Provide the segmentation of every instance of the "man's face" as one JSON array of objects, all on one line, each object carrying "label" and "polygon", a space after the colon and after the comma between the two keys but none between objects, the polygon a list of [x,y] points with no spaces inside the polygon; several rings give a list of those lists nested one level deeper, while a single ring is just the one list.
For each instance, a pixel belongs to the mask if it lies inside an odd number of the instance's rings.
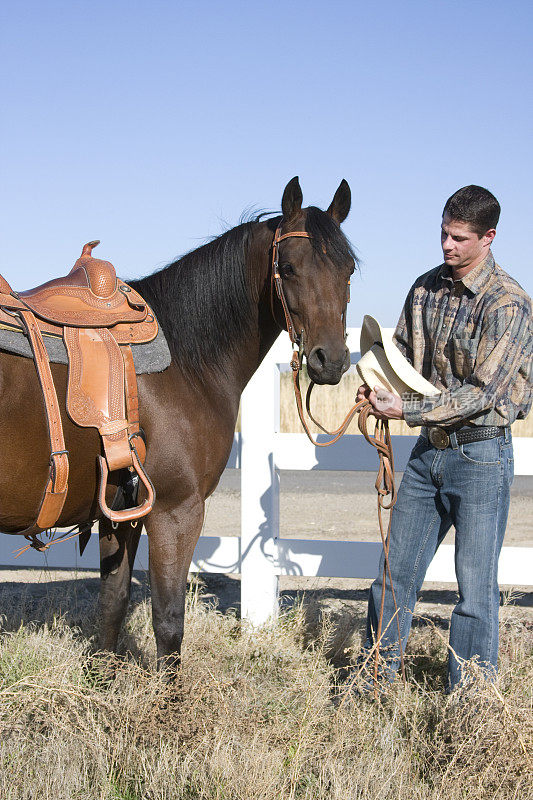
[{"label": "man's face", "polygon": [[441,242],[444,258],[444,262],[455,270],[459,270],[474,266],[481,262],[485,257],[495,234],[495,230],[489,230],[481,237],[471,229],[468,223],[451,219],[448,215],[443,215],[441,230]]}]

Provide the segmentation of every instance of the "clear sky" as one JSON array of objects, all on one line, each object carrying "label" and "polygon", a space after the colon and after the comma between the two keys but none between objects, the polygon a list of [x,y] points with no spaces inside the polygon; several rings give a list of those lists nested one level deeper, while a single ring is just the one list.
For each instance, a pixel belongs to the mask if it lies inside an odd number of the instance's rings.
[{"label": "clear sky", "polygon": [[428,0],[251,2],[170,0],[67,0],[4,0],[0,7],[0,46],[2,69],[1,128],[0,270],[18,290],[39,283],[71,266],[85,241],[100,237],[99,255],[112,261],[123,278],[146,274],[235,223],[246,208],[278,210],[286,181],[299,174],[305,203],[327,207],[342,177],[349,181],[353,195],[352,211],[344,227],[362,259],[362,272],[353,282],[349,324],[358,326],[364,313],[373,313],[385,325],[394,325],[405,295],[415,277],[441,261],[439,219],[445,199],[460,186],[476,182],[496,193],[503,210],[494,249],[496,260],[533,294],[529,249],[533,221],[532,128],[532,51],[533,4],[526,0]]}]

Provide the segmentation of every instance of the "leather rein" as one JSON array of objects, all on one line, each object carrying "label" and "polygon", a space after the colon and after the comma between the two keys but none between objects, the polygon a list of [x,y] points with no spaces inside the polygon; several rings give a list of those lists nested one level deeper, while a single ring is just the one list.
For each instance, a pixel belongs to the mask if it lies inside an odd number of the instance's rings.
[{"label": "leather rein", "polygon": [[[386,583],[388,577],[394,605],[399,646],[402,680],[406,680],[398,610],[389,563],[390,514],[386,533],[382,514],[384,510],[392,512],[397,496],[393,450],[388,420],[376,419],[373,436],[368,431],[368,419],[373,413],[373,407],[368,400],[359,401],[352,406],[339,426],[334,431],[329,431],[316,420],[311,411],[311,396],[315,383],[311,381],[306,393],[305,407],[309,417],[320,430],[331,437],[327,442],[319,442],[314,439],[305,417],[300,386],[300,375],[303,364],[304,346],[304,330],[297,333],[283,289],[283,280],[279,270],[279,243],[291,237],[312,239],[306,231],[294,231],[281,234],[283,218],[277,227],[272,244],[270,302],[273,319],[277,322],[274,306],[274,288],[282,306],[286,326],[293,348],[293,352],[290,364],[292,371],[294,392],[299,417],[306,434],[315,447],[327,447],[337,442],[346,432],[355,415],[359,413],[358,422],[359,430],[369,444],[376,448],[379,460],[379,466],[375,484],[378,502],[378,519],[384,554],[381,603],[374,646],[363,667],[374,654],[374,697],[378,697],[378,678],[380,642],[384,633],[382,629]],[[344,335],[346,340],[346,308],[343,314]],[[350,281],[348,281],[347,292],[347,305],[350,299]]]}]

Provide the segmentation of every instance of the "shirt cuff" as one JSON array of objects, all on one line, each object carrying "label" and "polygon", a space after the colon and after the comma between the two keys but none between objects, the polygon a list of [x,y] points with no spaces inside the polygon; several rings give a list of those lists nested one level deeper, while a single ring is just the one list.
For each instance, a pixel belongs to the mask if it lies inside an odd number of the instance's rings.
[{"label": "shirt cuff", "polygon": [[442,400],[442,394],[437,397],[422,396],[414,392],[410,394],[406,392],[402,397],[403,404],[402,405],[404,419],[409,427],[418,427],[426,424],[425,417],[437,406],[441,404]]},{"label": "shirt cuff", "polygon": [[424,425],[423,418],[422,420],[423,414],[421,408],[415,408],[413,404],[404,403],[403,408],[403,415],[405,421],[409,427],[416,427]]}]

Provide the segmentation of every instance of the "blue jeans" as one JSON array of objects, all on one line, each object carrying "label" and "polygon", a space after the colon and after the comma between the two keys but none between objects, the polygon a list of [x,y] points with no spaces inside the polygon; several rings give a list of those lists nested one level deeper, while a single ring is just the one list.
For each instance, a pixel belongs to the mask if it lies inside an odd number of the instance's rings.
[{"label": "blue jeans", "polygon": [[[389,558],[397,604],[402,645],[404,649],[410,629],[414,606],[428,567],[439,545],[452,525],[455,529],[455,566],[460,598],[452,613],[450,629],[450,651],[448,663],[448,689],[454,688],[461,681],[461,661],[476,656],[488,674],[494,674],[497,668],[499,595],[497,579],[498,560],[506,527],[513,474],[513,450],[510,430],[506,428],[505,435],[489,440],[458,445],[454,434],[451,446],[441,451],[431,445],[424,430],[411,453],[392,513]],[[386,660],[389,677],[399,666],[398,631],[391,591],[387,580],[382,630],[381,653]],[[383,559],[382,553],[378,578],[371,586],[368,606],[366,651],[372,647],[381,603]]]}]

